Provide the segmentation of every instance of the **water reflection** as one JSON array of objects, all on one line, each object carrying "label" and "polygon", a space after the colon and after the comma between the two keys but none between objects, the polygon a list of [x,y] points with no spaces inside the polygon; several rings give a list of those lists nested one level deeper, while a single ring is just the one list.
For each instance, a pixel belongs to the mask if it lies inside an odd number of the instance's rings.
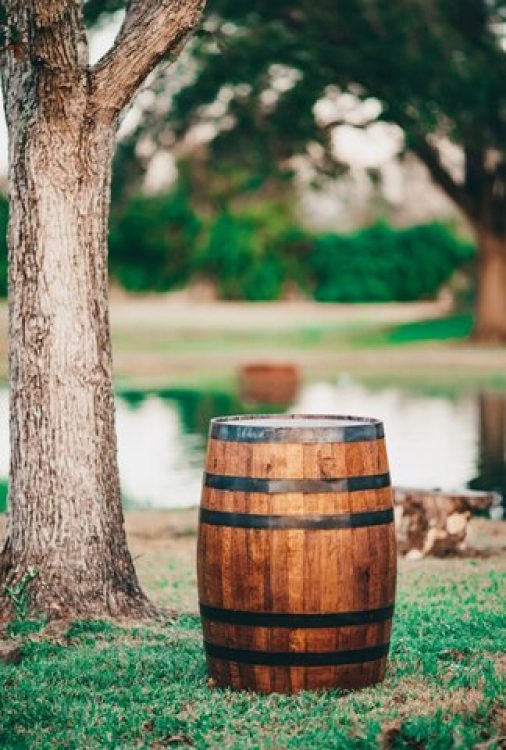
[{"label": "water reflection", "polygon": [[123,494],[126,505],[162,507],[166,505],[181,507],[193,504],[199,493],[202,457],[204,449],[204,440],[200,435],[186,432],[174,402],[155,396],[150,396],[134,406],[119,397],[117,404],[118,455]]},{"label": "water reflection", "polygon": [[[385,424],[392,478],[397,485],[451,488],[468,485],[474,488],[499,490],[506,497],[506,394],[461,395],[453,398],[410,393],[396,388],[373,390],[346,379],[333,384],[319,383],[305,386],[290,412],[352,414],[381,418]],[[118,450],[123,493],[127,507],[182,507],[198,504],[208,422],[213,416],[250,412],[234,395],[223,393],[202,393],[192,390],[167,390],[154,392],[122,392],[117,399]],[[0,392],[0,488],[5,485],[8,469],[8,398],[5,390]]]},{"label": "water reflection", "polygon": [[373,391],[355,383],[343,381],[335,385],[321,383],[307,386],[292,410],[310,413],[330,412],[345,414],[362,414],[380,419],[384,421],[392,479],[395,484],[428,488],[441,487],[448,488],[465,485],[472,475],[476,461],[476,424],[477,416],[476,399],[466,396],[453,400],[449,398],[410,394],[396,388]]},{"label": "water reflection", "polygon": [[489,393],[479,394],[478,402],[479,406],[479,431],[478,442],[479,452],[477,462],[477,475],[470,480],[469,486],[474,489],[496,489],[506,499],[506,398],[499,394]]}]

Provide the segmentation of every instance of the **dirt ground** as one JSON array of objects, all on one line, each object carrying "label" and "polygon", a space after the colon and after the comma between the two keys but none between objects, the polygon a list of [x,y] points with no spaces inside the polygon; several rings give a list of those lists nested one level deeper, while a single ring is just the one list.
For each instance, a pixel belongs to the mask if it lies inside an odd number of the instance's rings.
[{"label": "dirt ground", "polygon": [[[292,301],[269,303],[240,303],[192,299],[186,292],[168,295],[137,296],[113,296],[110,309],[114,352],[115,376],[118,383],[187,383],[188,378],[221,380],[232,376],[236,368],[255,357],[288,361],[300,367],[309,378],[337,372],[362,373],[377,370],[395,373],[418,371],[452,373],[452,380],[466,371],[479,378],[488,373],[506,372],[506,347],[475,346],[467,342],[422,342],[423,346],[407,347],[349,346],[349,342],[338,340],[333,344],[302,346],[296,332],[346,329],[352,331],[440,318],[451,311],[448,300],[414,303],[358,304],[324,304],[307,301]],[[7,382],[7,306],[3,301],[0,305],[0,382]],[[250,340],[240,340],[243,334],[247,337],[255,334],[254,351]],[[268,338],[275,334],[275,341]]]},{"label": "dirt ground", "polygon": [[[143,586],[158,604],[185,611],[195,612],[197,608],[196,575],[195,571],[198,513],[197,507],[183,510],[159,511],[131,511],[126,514],[126,525],[129,544]],[[506,522],[476,518],[470,523],[469,548],[462,556],[442,559],[429,558],[418,561],[399,560],[400,575],[422,572],[433,574],[450,569],[457,570],[464,561],[473,560],[474,570],[506,570]]]},{"label": "dirt ground", "polygon": [[127,296],[111,296],[111,327],[157,325],[161,327],[168,326],[182,330],[209,329],[248,330],[252,328],[271,327],[274,319],[276,328],[288,330],[306,325],[345,323],[365,321],[378,321],[392,324],[437,318],[449,313],[451,309],[450,300],[404,303],[359,304],[327,303],[323,304],[307,300],[266,302],[233,302],[192,298],[190,293],[184,291],[165,295]]}]

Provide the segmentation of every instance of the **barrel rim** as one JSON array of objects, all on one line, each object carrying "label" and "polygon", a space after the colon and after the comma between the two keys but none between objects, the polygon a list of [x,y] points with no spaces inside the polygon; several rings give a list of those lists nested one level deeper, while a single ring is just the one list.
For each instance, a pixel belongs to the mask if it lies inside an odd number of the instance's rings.
[{"label": "barrel rim", "polygon": [[[233,442],[276,442],[299,443],[358,442],[373,441],[384,437],[383,421],[375,418],[348,415],[326,414],[278,413],[274,414],[256,414],[221,416],[210,419],[209,438]],[[291,420],[307,420],[307,425],[289,426]],[[311,420],[328,421],[328,425],[311,426]],[[289,423],[281,426],[269,424],[268,422],[281,419]],[[253,421],[264,421],[264,424],[247,424]]]}]

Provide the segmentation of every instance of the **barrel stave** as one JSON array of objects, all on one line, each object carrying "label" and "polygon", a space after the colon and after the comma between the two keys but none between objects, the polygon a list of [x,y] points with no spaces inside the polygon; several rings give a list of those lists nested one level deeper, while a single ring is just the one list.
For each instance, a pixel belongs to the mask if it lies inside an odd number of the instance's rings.
[{"label": "barrel stave", "polygon": [[378,490],[369,490],[349,492],[304,493],[300,492],[284,493],[266,493],[233,491],[232,492],[203,487],[202,494],[201,507],[224,512],[281,515],[287,515],[301,513],[323,514],[352,513],[388,509],[392,508],[393,498],[391,485]]},{"label": "barrel stave", "polygon": [[379,683],[384,679],[387,663],[386,657],[375,661],[354,665],[352,669],[345,665],[326,667],[270,667],[238,664],[208,657],[209,670],[218,687],[231,687],[238,690],[251,690],[262,693],[291,693],[303,690],[312,690],[327,689],[331,686],[338,689],[359,689]]},{"label": "barrel stave", "polygon": [[382,526],[334,531],[276,530],[239,529],[201,524],[198,543],[206,559],[206,566],[199,566],[199,590],[202,603],[237,610],[284,612],[332,612],[374,609],[393,603],[395,594],[395,537],[393,528]]},{"label": "barrel stave", "polygon": [[208,472],[221,475],[265,478],[278,477],[298,479],[307,478],[323,478],[331,476],[363,476],[386,473],[388,469],[388,462],[384,438],[379,440],[350,443],[312,443],[308,444],[286,443],[234,443],[229,441],[209,440],[206,468]]},{"label": "barrel stave", "polygon": [[390,638],[392,625],[390,621],[361,626],[344,628],[285,628],[248,626],[220,623],[203,618],[204,641],[217,645],[228,645],[238,649],[269,650],[277,652],[330,651],[346,651],[371,647],[388,642]]}]

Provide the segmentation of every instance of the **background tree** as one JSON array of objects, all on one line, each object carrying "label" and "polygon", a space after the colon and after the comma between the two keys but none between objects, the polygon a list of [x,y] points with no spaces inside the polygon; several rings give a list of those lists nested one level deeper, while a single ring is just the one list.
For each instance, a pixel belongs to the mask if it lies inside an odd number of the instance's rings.
[{"label": "background tree", "polygon": [[[477,289],[474,337],[480,340],[506,340],[506,87],[506,52],[505,41],[506,3],[502,0],[400,0],[394,3],[366,0],[336,3],[331,0],[281,0],[275,3],[259,0],[239,4],[233,0],[216,0],[205,33],[193,48],[195,71],[194,80],[179,91],[167,115],[169,125],[178,135],[205,121],[215,125],[215,137],[210,145],[215,163],[224,163],[227,158],[246,159],[261,176],[301,152],[322,171],[335,176],[343,170],[332,148],[333,128],[346,121],[363,128],[378,120],[397,124],[405,134],[405,146],[420,158],[434,180],[463,213],[473,228],[478,248]],[[371,118],[365,109],[351,120],[337,111],[335,119],[315,116],[315,104],[324,97],[337,103],[343,92],[351,93],[358,102],[378,100],[380,104]]]},{"label": "background tree", "polygon": [[125,538],[117,468],[107,291],[107,229],[112,158],[119,118],[140,85],[160,59],[176,56],[199,21],[205,0],[129,0],[123,24],[112,49],[93,67],[89,65],[87,39],[82,3],[71,0],[4,0],[3,9],[2,80],[10,148],[9,186],[10,196],[9,261],[11,463],[9,481],[9,513],[7,533],[0,559],[0,585],[18,581],[31,566],[39,572],[33,583],[34,605],[57,614],[142,614],[150,609],[136,579]]}]

